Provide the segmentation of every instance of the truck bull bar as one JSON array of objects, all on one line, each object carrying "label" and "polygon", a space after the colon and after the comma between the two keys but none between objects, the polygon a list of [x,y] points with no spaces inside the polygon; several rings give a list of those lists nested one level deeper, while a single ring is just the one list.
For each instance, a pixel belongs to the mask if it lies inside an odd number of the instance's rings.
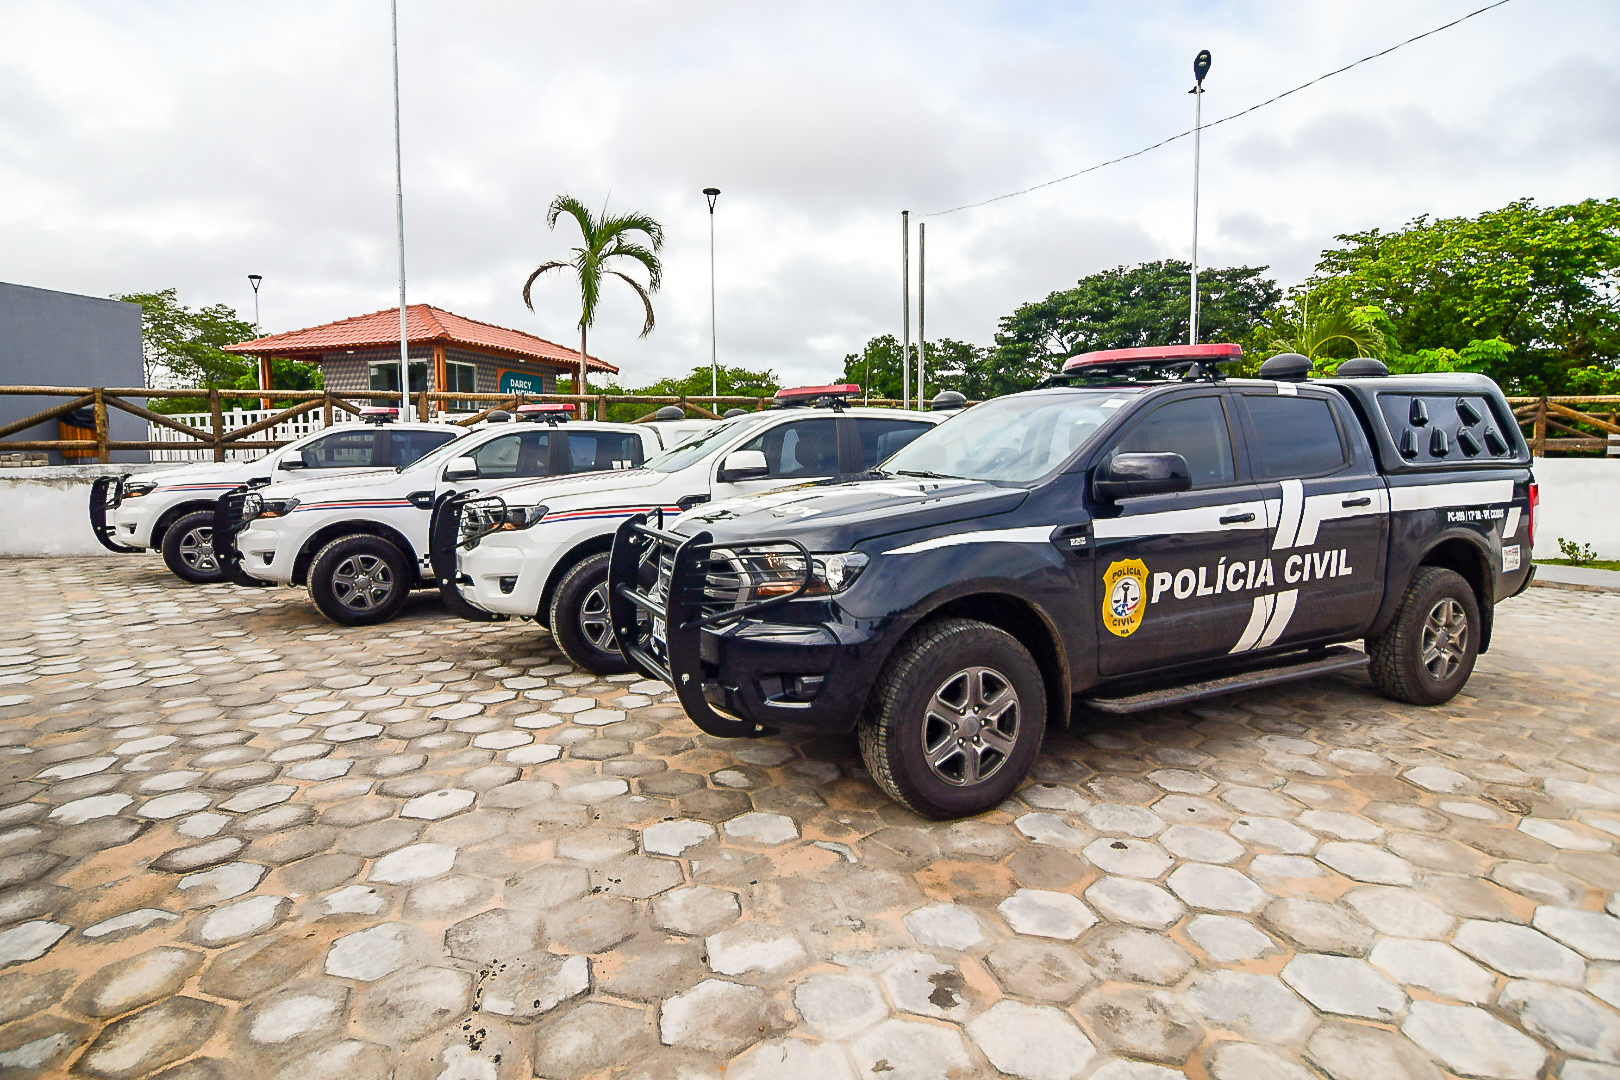
[{"label": "truck bull bar", "polygon": [[124,484],[132,474],[123,474],[118,476],[101,476],[93,481],[89,498],[89,513],[92,529],[98,542],[108,550],[119,553],[137,553],[143,549],[118,544],[114,538],[116,527],[107,523],[107,511],[118,507],[123,501]]},{"label": "truck bull bar", "polygon": [[429,530],[429,559],[442,602],[447,610],[463,619],[481,622],[506,621],[510,616],[485,611],[467,602],[459,593],[456,549],[459,541],[461,507],[468,501],[479,496],[478,491],[441,493],[434,501]]},{"label": "truck bull bar", "polygon": [[[658,526],[649,524],[654,514],[643,513],[623,521],[616,531],[610,559],[608,576],[610,615],[617,644],[632,668],[673,688],[687,715],[705,732],[719,737],[757,737],[770,733],[765,726],[735,717],[715,707],[708,691],[711,684],[719,692],[718,682],[707,677],[702,656],[703,630],[726,625],[805,594],[812,578],[812,561],[807,547],[792,539],[775,539],[751,543],[795,548],[804,561],[803,576],[792,593],[704,613],[710,552],[719,549],[737,551],[741,545],[712,543],[712,534],[704,530],[686,537],[663,529],[663,512],[658,510]],[[661,650],[656,628],[663,623],[663,645]],[[648,592],[648,571],[656,577]]]},{"label": "truck bull bar", "polygon": [[235,536],[252,520],[245,514],[245,506],[251,486],[243,484],[221,495],[215,501],[211,534],[211,545],[214,557],[227,581],[240,586],[254,588],[269,587],[275,583],[252,577],[241,568],[242,553],[235,543]]}]

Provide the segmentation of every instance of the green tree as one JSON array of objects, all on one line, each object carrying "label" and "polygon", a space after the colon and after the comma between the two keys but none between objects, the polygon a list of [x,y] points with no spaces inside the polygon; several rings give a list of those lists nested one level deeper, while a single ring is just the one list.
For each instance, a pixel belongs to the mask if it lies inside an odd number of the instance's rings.
[{"label": "green tree", "polygon": [[[606,209],[596,216],[580,201],[566,194],[555,198],[548,209],[546,224],[552,230],[563,213],[573,217],[582,235],[582,244],[572,249],[574,258],[564,261],[549,261],[539,266],[527,279],[521,293],[528,310],[534,311],[530,290],[537,279],[551,270],[573,269],[580,295],[581,311],[578,327],[580,334],[579,387],[587,393],[587,340],[589,328],[594,325],[603,285],[607,276],[619,277],[632,288],[644,304],[645,317],[640,336],[645,338],[655,327],[655,316],[650,294],[661,286],[662,266],[656,253],[663,245],[662,225],[647,214],[631,213],[608,216]],[[649,280],[646,286],[614,267],[623,260],[637,262],[647,270]],[[646,244],[633,238],[637,232],[648,238]]]},{"label": "green tree", "polygon": [[[991,374],[999,393],[1034,386],[1057,369],[1061,359],[1094,350],[1178,344],[1187,341],[1190,293],[1190,263],[1166,260],[1103,271],[1080,279],[1074,287],[1022,305],[1000,321]],[[1249,335],[1283,296],[1274,281],[1264,276],[1267,266],[1202,269],[1199,280],[1200,314],[1199,339],[1205,342],[1236,341]]]},{"label": "green tree", "polygon": [[1245,348],[1246,367],[1281,353],[1298,353],[1316,361],[1320,370],[1324,361],[1335,361],[1360,356],[1387,359],[1396,351],[1390,321],[1382,310],[1373,305],[1346,308],[1326,305],[1320,296],[1312,297],[1308,290],[1300,290],[1290,298],[1290,302],[1273,309],[1251,336]]},{"label": "green tree", "polygon": [[[256,328],[225,303],[193,309],[179,302],[175,287],[148,293],[114,294],[113,298],[142,305],[143,356],[145,379],[147,386],[233,390],[258,390],[258,366],[252,358],[224,352],[222,347],[258,337]],[[320,389],[324,383],[318,365],[283,359],[272,360],[272,385],[281,389]],[[149,403],[156,412],[195,412],[208,408],[206,398],[162,398]],[[257,407],[256,397],[224,398],[225,408]]]},{"label": "green tree", "polygon": [[[994,388],[988,361],[988,349],[943,337],[927,343],[924,392],[930,397],[943,390],[957,390],[975,401],[1001,392]],[[871,338],[861,352],[846,355],[841,378],[843,382],[861,385],[866,394],[874,398],[899,399],[903,391],[903,349],[893,334]],[[914,383],[919,347],[914,343],[911,360]]]},{"label": "green tree", "polygon": [[[1338,236],[1339,246],[1324,251],[1312,281],[1312,294],[1330,308],[1377,307],[1389,317],[1393,336],[1412,357],[1434,350],[1450,350],[1459,357],[1472,348],[1475,362],[1512,393],[1559,393],[1591,386],[1612,385],[1620,358],[1620,198],[1544,207],[1525,198],[1472,218],[1415,218],[1403,228],[1388,234],[1377,229]],[[1498,340],[1510,348],[1486,345]]]}]

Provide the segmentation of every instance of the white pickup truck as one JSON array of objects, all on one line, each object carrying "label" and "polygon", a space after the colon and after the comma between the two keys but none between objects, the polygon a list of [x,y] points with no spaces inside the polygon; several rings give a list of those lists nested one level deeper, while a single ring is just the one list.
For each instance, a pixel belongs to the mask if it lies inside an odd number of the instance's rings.
[{"label": "white pickup truck", "polygon": [[586,472],[634,469],[674,440],[713,421],[629,424],[568,421],[569,405],[526,405],[519,408],[517,422],[485,424],[397,471],[299,483],[277,483],[255,491],[233,492],[219,498],[214,533],[220,558],[231,577],[243,584],[306,585],[321,613],[344,626],[384,622],[396,616],[412,589],[436,584],[427,548],[435,503],[452,494],[483,491],[516,479]]},{"label": "white pickup truck", "polygon": [[463,428],[441,423],[391,423],[397,409],[363,409],[363,422],[338,425],[311,434],[253,460],[185,465],[137,477],[128,475],[97,478],[92,488],[88,510],[94,534],[102,545],[118,553],[160,549],[168,569],[187,582],[210,583],[226,580],[212,547],[214,502],[221,494],[242,487],[262,487],[278,480],[315,476],[330,477],[395,469],[464,434]]},{"label": "white pickup truck", "polygon": [[617,525],[627,517],[657,509],[673,515],[710,500],[862,474],[949,415],[850,406],[860,387],[842,385],[781,390],[777,407],[730,418],[635,469],[618,473],[546,478],[502,487],[480,497],[457,496],[445,508],[455,512],[455,527],[436,529],[432,557],[441,577],[452,577],[463,600],[483,612],[532,618],[548,624],[559,648],[578,666],[603,675],[629,670],[614,641],[607,600],[608,559]]}]

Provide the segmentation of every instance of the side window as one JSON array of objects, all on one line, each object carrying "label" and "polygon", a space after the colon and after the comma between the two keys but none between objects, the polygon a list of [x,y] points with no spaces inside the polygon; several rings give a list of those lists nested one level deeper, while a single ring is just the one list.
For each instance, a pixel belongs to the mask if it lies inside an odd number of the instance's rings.
[{"label": "side window", "polygon": [[406,430],[392,430],[388,431],[392,456],[389,464],[399,468],[409,464],[432,450],[458,436],[462,429],[452,428],[444,431]]},{"label": "side window", "polygon": [[375,465],[377,432],[372,429],[338,432],[316,441],[300,449],[300,455],[307,468],[366,468]]},{"label": "side window", "polygon": [[777,425],[738,449],[763,451],[767,464],[769,478],[813,478],[837,475],[839,466],[836,420],[829,418],[813,418]]},{"label": "side window", "polygon": [[531,431],[503,435],[479,446],[469,454],[478,464],[480,478],[530,477],[547,475],[549,468],[549,431]]},{"label": "side window", "polygon": [[1319,398],[1300,396],[1245,395],[1244,400],[1250,415],[1255,439],[1257,479],[1307,478],[1334,472],[1348,463],[1343,441],[1328,402]]},{"label": "side window", "polygon": [[1116,447],[1116,452],[1178,452],[1187,461],[1194,488],[1218,486],[1235,482],[1234,456],[1225,414],[1219,397],[1211,395],[1173,401],[1156,409],[1131,429]]},{"label": "side window", "polygon": [[572,464],[570,471],[576,472],[620,470],[638,467],[644,461],[640,436],[632,433],[604,432],[569,432],[568,446]]},{"label": "side window", "polygon": [[856,428],[861,444],[861,469],[870,469],[882,462],[927,430],[931,425],[923,422],[862,417],[855,420]]}]

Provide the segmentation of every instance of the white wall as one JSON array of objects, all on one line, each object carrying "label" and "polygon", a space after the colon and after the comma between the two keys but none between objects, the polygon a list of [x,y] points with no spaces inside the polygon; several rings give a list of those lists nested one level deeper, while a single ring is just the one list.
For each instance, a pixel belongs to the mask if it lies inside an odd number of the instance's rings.
[{"label": "white wall", "polygon": [[88,521],[88,502],[91,485],[97,476],[145,472],[153,467],[140,465],[89,465],[0,470],[0,555],[113,555],[98,543]]},{"label": "white wall", "polygon": [[1533,468],[1540,490],[1540,506],[1536,528],[1536,541],[1533,554],[1536,558],[1560,558],[1557,539],[1561,537],[1592,546],[1603,559],[1620,559],[1620,458],[1544,458],[1535,460]]}]

